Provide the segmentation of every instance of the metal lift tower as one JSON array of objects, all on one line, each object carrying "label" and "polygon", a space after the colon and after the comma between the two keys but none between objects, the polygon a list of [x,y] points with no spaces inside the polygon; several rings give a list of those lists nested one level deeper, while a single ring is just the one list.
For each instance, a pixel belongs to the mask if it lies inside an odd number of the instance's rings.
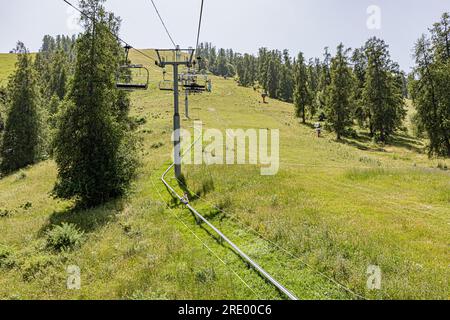
[{"label": "metal lift tower", "polygon": [[195,50],[191,48],[187,49],[180,49],[178,45],[175,49],[155,49],[159,60],[156,63],[159,67],[164,68],[168,65],[173,66],[173,81],[174,103],[174,127],[174,149],[175,175],[176,179],[180,179],[182,174],[181,167],[181,143],[180,132],[181,124],[179,110],[179,66],[185,66],[190,69],[193,65],[193,58]]}]

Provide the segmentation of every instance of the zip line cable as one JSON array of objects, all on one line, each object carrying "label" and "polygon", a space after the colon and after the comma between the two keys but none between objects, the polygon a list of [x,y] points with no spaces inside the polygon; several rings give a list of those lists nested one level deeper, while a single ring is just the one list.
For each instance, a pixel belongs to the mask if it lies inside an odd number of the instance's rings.
[{"label": "zip line cable", "polygon": [[154,1],[155,0],[149,0],[151,1],[154,8],[165,30],[170,40],[175,48],[177,47],[177,46],[166,26],[166,25],[163,20],[161,14],[160,16],[159,10],[158,10]]},{"label": "zip line cable", "polygon": [[[148,55],[142,51],[133,47],[127,42],[114,33],[108,28],[108,32],[116,38],[117,40],[130,47],[142,55],[151,60],[154,62],[158,61],[154,58]],[[94,21],[96,20],[95,17],[92,17],[87,14],[75,6],[67,0],[63,0],[63,1],[81,14],[90,20]]]}]

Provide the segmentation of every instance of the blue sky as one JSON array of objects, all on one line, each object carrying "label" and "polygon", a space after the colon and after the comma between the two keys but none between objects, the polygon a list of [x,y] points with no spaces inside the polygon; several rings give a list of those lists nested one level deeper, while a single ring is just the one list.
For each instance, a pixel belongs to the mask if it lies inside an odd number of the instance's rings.
[{"label": "blue sky", "polygon": [[[241,52],[257,52],[258,48],[264,46],[280,49],[288,48],[294,55],[301,49],[308,57],[321,56],[325,45],[334,48],[342,41],[346,46],[354,48],[362,45],[369,37],[374,35],[382,38],[390,45],[392,56],[407,72],[412,65],[411,51],[415,41],[446,11],[450,12],[450,0],[205,0],[204,26],[201,41],[210,41],[221,47],[229,47]],[[74,15],[62,0],[0,0],[0,52],[7,52],[13,48],[19,39],[35,52],[40,46],[44,34],[54,35],[59,33],[70,34],[76,32],[72,22]],[[150,0],[108,0],[106,6],[124,19],[121,36],[137,48],[170,47],[170,43],[153,10]],[[166,23],[176,42],[183,46],[194,46],[200,0],[155,0]],[[380,11],[380,29],[368,29],[367,20],[376,16],[367,13],[367,8],[376,5]],[[75,5],[78,0],[72,0]]]}]

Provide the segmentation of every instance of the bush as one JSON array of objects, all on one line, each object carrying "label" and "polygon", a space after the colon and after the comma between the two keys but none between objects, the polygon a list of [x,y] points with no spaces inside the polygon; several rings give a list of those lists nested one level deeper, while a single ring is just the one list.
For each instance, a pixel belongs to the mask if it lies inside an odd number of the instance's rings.
[{"label": "bush", "polygon": [[71,224],[64,223],[60,226],[55,227],[47,233],[47,248],[49,248],[58,251],[68,251],[76,248],[80,246],[84,237],[84,233],[75,226]]},{"label": "bush", "polygon": [[215,270],[212,268],[204,268],[206,269],[197,270],[195,273],[195,277],[197,282],[204,284],[211,282],[214,282],[216,279],[217,278]]},{"label": "bush", "polygon": [[158,143],[154,143],[151,145],[151,149],[158,149],[164,146],[164,143],[160,142],[156,142]]},{"label": "bush", "polygon": [[137,117],[139,118],[135,118],[134,121],[135,125],[140,126],[145,125],[147,123],[147,119],[144,117]]},{"label": "bush", "polygon": [[210,176],[206,177],[203,177],[202,181],[201,182],[201,187],[195,191],[196,195],[203,196],[204,196],[211,192],[215,190],[215,187],[213,178]]},{"label": "bush", "polygon": [[0,209],[0,218],[7,218],[11,216],[12,216],[13,212],[9,210],[5,209]]},{"label": "bush", "polygon": [[28,202],[24,203],[24,204],[20,206],[20,208],[26,211],[32,208],[32,206],[33,206],[31,202]]},{"label": "bush", "polygon": [[411,116],[410,117],[411,126],[413,135],[418,138],[424,138],[426,134],[426,132],[423,124],[418,113],[416,113]]},{"label": "bush", "polygon": [[20,181],[25,179],[27,177],[26,173],[22,170],[21,170],[16,174],[15,179],[16,181]]},{"label": "bush", "polygon": [[379,160],[371,158],[372,157],[363,156],[361,158],[360,156],[359,162],[369,165],[377,166],[381,166],[381,162]]},{"label": "bush", "polygon": [[26,261],[22,267],[22,274],[23,280],[28,282],[34,280],[40,276],[44,275],[45,270],[49,267],[55,264],[55,260],[54,257],[45,255],[38,255],[40,256],[35,256]]},{"label": "bush", "polygon": [[230,196],[228,195],[218,201],[218,203],[216,203],[215,207],[222,212],[232,207],[233,203],[233,202]]},{"label": "bush", "polygon": [[10,269],[14,267],[15,266],[15,262],[12,251],[8,248],[0,246],[0,269]]}]

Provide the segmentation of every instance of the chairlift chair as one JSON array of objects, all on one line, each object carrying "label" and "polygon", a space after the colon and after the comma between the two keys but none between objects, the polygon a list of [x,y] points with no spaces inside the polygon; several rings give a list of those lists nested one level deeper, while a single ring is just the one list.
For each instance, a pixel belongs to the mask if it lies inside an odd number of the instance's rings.
[{"label": "chairlift chair", "polygon": [[128,64],[120,67],[117,76],[116,84],[116,88],[123,90],[131,91],[136,90],[147,90],[149,85],[149,70],[142,65],[138,65]]},{"label": "chairlift chair", "polygon": [[208,91],[208,83],[207,76],[205,75],[198,75],[194,73],[186,73],[188,74],[183,74],[180,76],[180,80],[182,83],[182,87],[192,93],[200,93],[206,91]]},{"label": "chairlift chair", "polygon": [[173,81],[169,80],[163,80],[159,82],[159,90],[164,91],[173,91],[174,89],[174,85]]},{"label": "chairlift chair", "polygon": [[125,48],[126,55],[125,60],[125,64],[119,67],[116,77],[116,88],[120,90],[132,91],[135,90],[147,90],[149,85],[149,79],[150,77],[149,70],[140,64],[130,64],[128,59],[129,51],[132,47],[127,45]]}]

